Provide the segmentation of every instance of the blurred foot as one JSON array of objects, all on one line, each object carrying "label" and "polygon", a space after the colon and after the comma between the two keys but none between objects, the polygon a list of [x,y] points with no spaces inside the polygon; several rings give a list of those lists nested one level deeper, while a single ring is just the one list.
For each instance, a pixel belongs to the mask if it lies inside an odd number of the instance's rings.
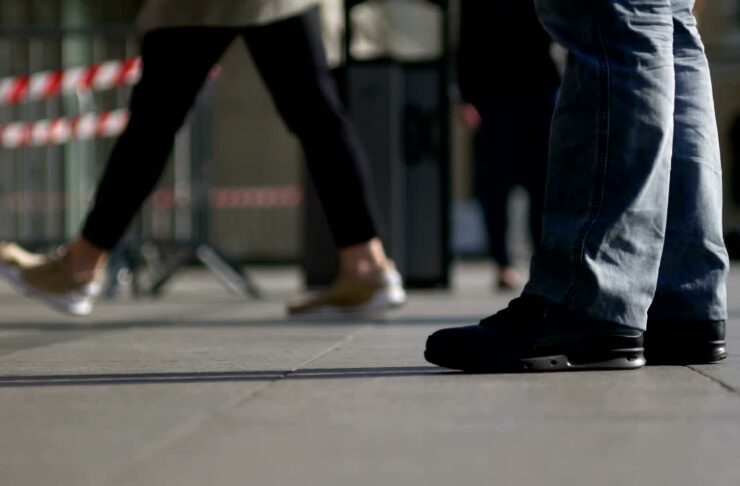
[{"label": "blurred foot", "polygon": [[288,305],[288,315],[293,318],[357,318],[372,317],[403,305],[406,301],[406,296],[401,277],[393,264],[389,261],[385,266],[364,275],[340,275],[328,290],[292,304]]},{"label": "blurred foot", "polygon": [[522,280],[519,274],[513,266],[509,266],[498,267],[496,285],[498,290],[503,291],[509,291],[518,290],[522,284]]},{"label": "blurred foot", "polygon": [[0,245],[0,275],[18,290],[29,297],[37,299],[56,310],[79,316],[88,315],[92,312],[94,300],[100,289],[100,284],[94,279],[84,281],[76,280],[65,264],[65,250],[61,249],[49,255],[41,255],[28,252],[17,245],[4,243]]},{"label": "blurred foot", "polygon": [[42,263],[44,259],[44,255],[30,252],[15,243],[9,242],[0,242],[0,272],[10,269],[25,266],[30,266]]}]

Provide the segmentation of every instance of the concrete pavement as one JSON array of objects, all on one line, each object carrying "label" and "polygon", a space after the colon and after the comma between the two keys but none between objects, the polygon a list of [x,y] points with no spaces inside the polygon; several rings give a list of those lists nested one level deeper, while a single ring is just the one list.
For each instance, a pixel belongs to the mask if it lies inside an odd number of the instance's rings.
[{"label": "concrete pavement", "polygon": [[181,278],[161,301],[103,301],[91,319],[64,318],[0,287],[0,485],[256,485],[537,485],[740,485],[740,267],[733,270],[730,288],[730,359],[718,366],[652,367],[632,372],[592,372],[549,374],[462,375],[429,366],[421,357],[425,337],[442,326],[471,323],[503,306],[509,297],[490,293],[488,268],[477,264],[457,267],[455,291],[413,293],[411,303],[384,322],[334,323],[288,322],[282,319],[283,301],[298,292],[298,276],[292,269],[271,269],[255,272],[268,297],[261,302],[245,302],[226,293],[206,274],[194,271]]}]

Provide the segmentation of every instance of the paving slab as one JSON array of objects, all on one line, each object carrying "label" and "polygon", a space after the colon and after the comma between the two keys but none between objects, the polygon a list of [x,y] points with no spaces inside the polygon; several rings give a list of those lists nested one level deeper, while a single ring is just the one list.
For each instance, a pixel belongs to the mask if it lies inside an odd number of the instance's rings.
[{"label": "paving slab", "polygon": [[[209,476],[221,484],[382,484],[443,485],[461,481],[465,484],[676,484],[737,484],[739,476],[735,446],[740,438],[740,397],[685,367],[657,367],[635,372],[606,372],[524,375],[463,375],[430,368],[418,356],[415,337],[432,329],[395,329],[372,327],[299,372],[272,384],[261,393],[209,420],[201,431],[158,453],[113,484],[157,484],[168,479],[187,485],[203,484]],[[379,366],[375,357],[386,346],[398,357]]]},{"label": "paving slab", "polygon": [[720,366],[652,367],[630,372],[465,375],[429,366],[422,358],[424,337],[439,327],[471,323],[505,305],[510,295],[492,294],[488,265],[461,265],[454,272],[454,292],[415,292],[409,305],[387,319],[361,322],[289,322],[284,319],[284,300],[300,289],[295,269],[258,269],[254,274],[268,294],[261,302],[246,302],[227,293],[204,272],[186,273],[161,300],[132,301],[129,297],[100,305],[92,319],[64,318],[15,296],[0,285],[0,484],[17,485],[320,485],[324,486],[489,484],[620,485],[740,485],[740,355],[740,269],[734,268],[730,284],[731,320],[728,326],[731,357]]}]

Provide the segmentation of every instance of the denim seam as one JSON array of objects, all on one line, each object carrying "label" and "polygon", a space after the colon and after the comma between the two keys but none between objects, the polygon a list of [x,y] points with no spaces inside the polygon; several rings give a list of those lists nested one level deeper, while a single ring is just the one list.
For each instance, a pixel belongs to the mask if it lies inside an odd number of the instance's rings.
[{"label": "denim seam", "polygon": [[601,24],[602,16],[598,5],[594,5],[594,25],[593,29],[594,41],[598,48],[599,76],[599,91],[600,99],[596,159],[596,168],[593,181],[593,188],[588,216],[582,228],[577,237],[573,250],[573,258],[576,268],[575,274],[564,299],[564,305],[569,306],[575,301],[583,283],[586,264],[585,263],[586,246],[589,235],[599,217],[603,207],[606,174],[608,162],[611,99],[611,89],[610,68],[607,51],[602,32]]}]

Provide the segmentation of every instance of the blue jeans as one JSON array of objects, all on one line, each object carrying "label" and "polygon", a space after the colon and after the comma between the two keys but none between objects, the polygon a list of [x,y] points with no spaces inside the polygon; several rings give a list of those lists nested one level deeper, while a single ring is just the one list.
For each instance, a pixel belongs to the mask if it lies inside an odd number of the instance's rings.
[{"label": "blue jeans", "polygon": [[694,0],[536,0],[538,15],[548,33],[571,51],[552,127],[542,241],[532,263],[532,275],[523,293],[540,296],[590,316],[645,330],[648,316],[684,320],[726,320],[726,279],[728,260],[722,237],[722,175],[709,69],[692,10]]}]

